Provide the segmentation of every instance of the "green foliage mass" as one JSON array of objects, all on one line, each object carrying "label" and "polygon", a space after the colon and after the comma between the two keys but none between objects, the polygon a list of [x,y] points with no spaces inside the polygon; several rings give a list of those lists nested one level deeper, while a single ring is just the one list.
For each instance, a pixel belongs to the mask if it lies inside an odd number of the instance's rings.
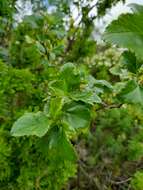
[{"label": "green foliage mass", "polygon": [[143,175],[142,171],[137,171],[134,176],[131,182],[131,186],[132,186],[134,190],[141,190],[143,186]]},{"label": "green foliage mass", "polygon": [[[69,190],[73,189],[88,190],[92,189],[103,190],[142,190],[143,186],[143,176],[142,172],[143,158],[143,102],[142,104],[143,94],[142,45],[142,26],[143,10],[142,6],[132,4],[132,13],[122,15],[108,26],[103,37],[106,41],[127,49],[118,49],[108,45],[97,45],[95,41],[92,37],[95,16],[88,16],[93,7],[97,6],[98,17],[104,15],[107,9],[119,1],[98,1],[92,8],[89,1],[62,1],[56,0],[47,2],[55,8],[52,12],[47,13],[45,3],[41,1],[31,1],[33,6],[34,13],[29,16],[25,16],[20,23],[14,21],[15,5],[16,1],[6,1],[0,0],[0,104],[0,190]],[[80,17],[79,25],[76,26],[72,17],[71,5],[79,9]]]}]

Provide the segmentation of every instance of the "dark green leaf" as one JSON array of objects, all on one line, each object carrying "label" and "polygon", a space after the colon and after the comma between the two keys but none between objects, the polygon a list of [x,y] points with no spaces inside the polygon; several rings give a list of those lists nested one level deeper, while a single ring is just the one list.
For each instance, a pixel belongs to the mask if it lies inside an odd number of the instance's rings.
[{"label": "dark green leaf", "polygon": [[80,104],[76,103],[72,103],[67,105],[66,105],[64,109],[64,114],[63,121],[68,124],[67,125],[73,129],[76,129],[89,127],[91,119],[90,111],[89,110],[87,106],[85,105]]},{"label": "dark green leaf", "polygon": [[138,61],[137,60],[134,54],[128,51],[125,51],[122,55],[123,59],[123,63],[126,67],[128,70],[129,71],[133,73],[137,73],[138,70],[141,65],[142,64]]},{"label": "dark green leaf", "polygon": [[136,103],[134,104],[138,103],[142,105],[143,105],[143,87],[142,87],[139,85],[134,81],[129,81],[125,87],[121,92],[119,95],[119,99],[120,97],[124,102],[131,103]]},{"label": "dark green leaf", "polygon": [[62,129],[63,128],[53,127],[55,128],[51,129],[49,136],[49,152],[53,159],[53,160],[57,159],[60,160],[64,160],[75,161],[76,159],[76,155],[74,149],[72,145],[68,139],[65,133]]}]

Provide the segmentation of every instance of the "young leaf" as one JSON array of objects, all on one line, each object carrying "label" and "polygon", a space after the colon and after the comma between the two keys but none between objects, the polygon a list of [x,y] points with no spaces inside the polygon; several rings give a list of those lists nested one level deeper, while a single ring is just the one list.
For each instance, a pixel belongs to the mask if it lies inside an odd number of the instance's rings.
[{"label": "young leaf", "polygon": [[59,76],[61,80],[66,82],[68,89],[68,91],[71,91],[74,87],[78,87],[80,83],[80,76],[77,70],[76,69],[75,65],[71,63],[67,63],[63,65],[60,70],[60,76]]},{"label": "young leaf", "polygon": [[135,52],[136,56],[141,59],[143,59],[143,50],[142,52],[143,46],[143,12],[139,12],[141,13],[128,14],[124,14],[119,17],[118,20],[113,21],[107,28],[105,32],[103,37],[106,41],[117,45],[124,48],[128,48],[130,51]]},{"label": "young leaf", "polygon": [[52,81],[49,86],[49,87],[53,92],[54,94],[58,96],[62,96],[66,95],[66,94],[68,90],[67,89],[67,85],[65,81],[59,80],[54,80],[56,81]]},{"label": "young leaf", "polygon": [[80,92],[71,93],[71,98],[76,101],[80,101],[93,105],[95,103],[101,103],[102,102],[99,96],[95,93],[91,91],[86,91],[86,90],[82,92],[78,91]]},{"label": "young leaf", "polygon": [[104,86],[108,88],[109,89],[113,89],[113,87],[108,81],[104,80],[96,80],[95,78],[95,84],[100,86]]},{"label": "young leaf", "polygon": [[88,85],[92,90],[95,85],[97,87],[98,86],[102,88],[105,87],[111,90],[113,89],[113,87],[108,81],[104,80],[98,80],[93,77],[94,76],[89,75],[88,78]]},{"label": "young leaf", "polygon": [[64,99],[57,97],[53,97],[55,98],[51,98],[50,101],[49,110],[49,114],[51,117],[52,118],[56,118],[56,115],[57,117],[60,113],[62,108],[63,100]]},{"label": "young leaf", "polygon": [[27,136],[31,135],[35,135],[39,137],[40,137],[44,136],[49,129],[50,127],[50,122],[46,116],[42,112],[39,112],[35,113],[27,113],[25,114],[21,117],[14,123],[12,128],[11,130],[11,134],[14,136],[22,136],[27,135]]}]

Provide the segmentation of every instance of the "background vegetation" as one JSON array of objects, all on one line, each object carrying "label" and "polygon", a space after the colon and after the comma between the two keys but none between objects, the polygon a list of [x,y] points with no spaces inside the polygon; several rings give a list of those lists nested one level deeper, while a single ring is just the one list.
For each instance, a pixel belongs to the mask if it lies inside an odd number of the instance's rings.
[{"label": "background vegetation", "polygon": [[[25,16],[21,23],[16,20],[15,14],[19,14],[17,0],[0,0],[0,190],[98,190],[143,190],[143,83],[142,54],[143,40],[142,35],[143,27],[142,23],[143,17],[143,10],[142,6],[132,5],[132,13],[120,16],[118,20],[111,23],[107,28],[103,37],[104,43],[97,44],[92,35],[96,27],[93,21],[104,16],[105,12],[120,0],[100,0],[94,4],[91,0],[83,1],[54,0],[50,1],[31,1],[33,12],[31,16]],[[79,14],[78,18],[74,21],[71,6],[78,10]],[[91,16],[90,13],[95,6],[97,9],[97,14]],[[118,45],[121,49],[114,46],[114,44]],[[49,7],[54,9],[49,12]]]}]

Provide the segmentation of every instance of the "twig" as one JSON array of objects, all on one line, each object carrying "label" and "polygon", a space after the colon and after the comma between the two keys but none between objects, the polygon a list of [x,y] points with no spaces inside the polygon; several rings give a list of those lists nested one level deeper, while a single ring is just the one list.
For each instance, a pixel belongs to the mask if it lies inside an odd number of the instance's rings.
[{"label": "twig", "polygon": [[113,184],[118,185],[129,182],[131,179],[131,177],[125,180],[119,181],[115,181],[111,180],[110,182]]}]

